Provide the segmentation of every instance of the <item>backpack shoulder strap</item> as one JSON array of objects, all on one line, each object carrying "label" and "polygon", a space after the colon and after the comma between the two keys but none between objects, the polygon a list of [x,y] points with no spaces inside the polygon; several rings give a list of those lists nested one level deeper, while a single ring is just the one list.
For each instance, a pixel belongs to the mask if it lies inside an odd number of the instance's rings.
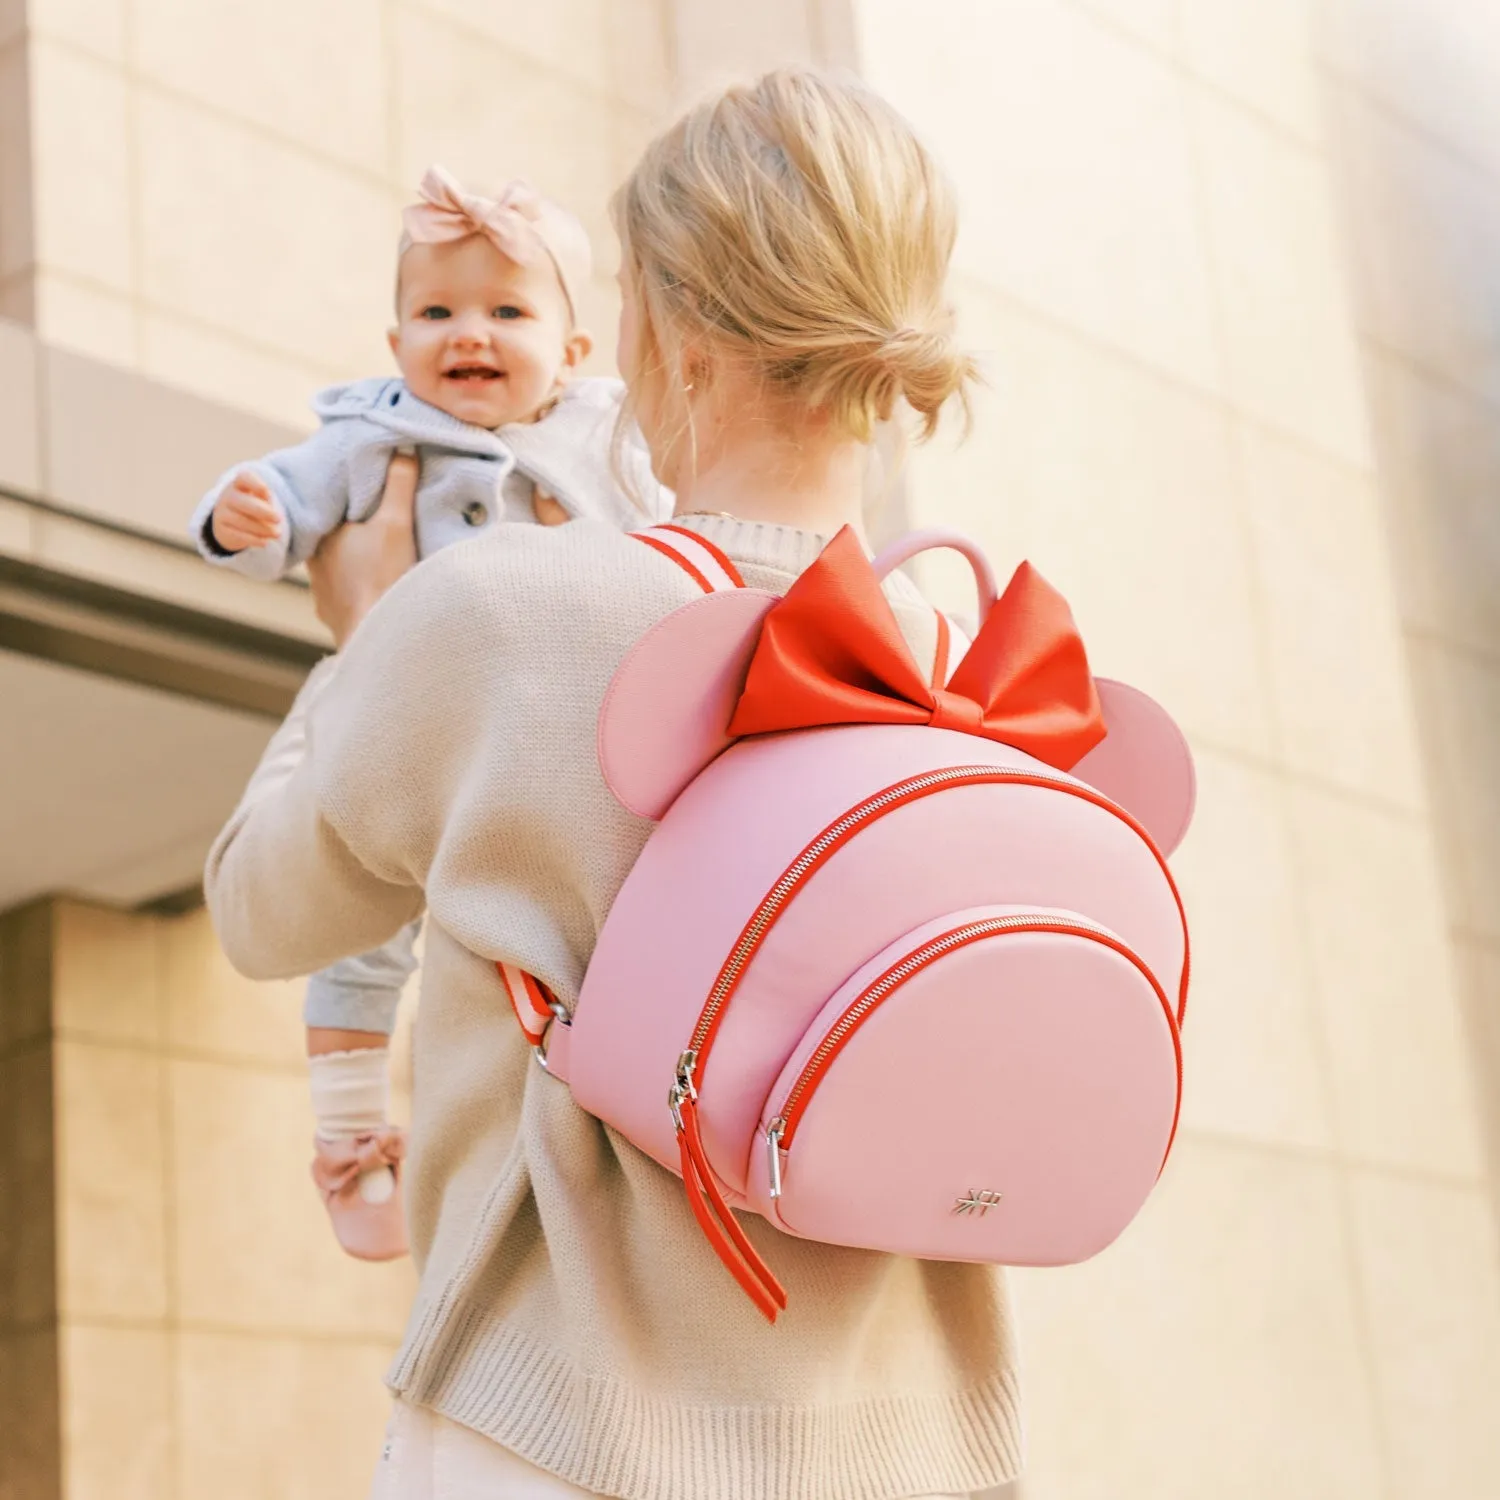
[{"label": "backpack shoulder strap", "polygon": [[[523,1033],[544,1067],[565,1081],[569,1016],[553,993],[531,975],[502,960],[494,965]],[[719,547],[690,530],[667,523],[630,534],[676,564],[707,594],[745,587],[742,578],[731,559]]]},{"label": "backpack shoulder strap", "polygon": [[633,538],[649,546],[678,565],[706,594],[745,587],[744,581],[735,565],[725,552],[709,540],[686,528],[667,523],[632,533]]},{"label": "backpack shoulder strap", "polygon": [[558,1003],[550,991],[530,975],[503,961],[497,961],[495,965],[517,1019],[528,1041],[534,1046],[540,1043],[551,1022],[558,1014]]}]

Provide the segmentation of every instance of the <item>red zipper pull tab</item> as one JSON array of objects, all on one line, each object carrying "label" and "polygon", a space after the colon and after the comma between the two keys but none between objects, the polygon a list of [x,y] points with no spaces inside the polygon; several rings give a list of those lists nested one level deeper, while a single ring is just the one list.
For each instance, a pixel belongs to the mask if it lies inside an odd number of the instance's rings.
[{"label": "red zipper pull tab", "polygon": [[697,1057],[685,1052],[668,1100],[678,1138],[684,1183],[694,1215],[719,1258],[771,1323],[787,1305],[787,1293],[746,1235],[723,1196],[709,1164],[699,1128],[692,1074]]},{"label": "red zipper pull tab", "polygon": [[684,1182],[687,1188],[689,1204],[702,1231],[717,1255],[769,1323],[776,1323],[780,1306],[760,1279],[739,1255],[710,1210],[709,1203],[703,1191],[703,1182],[687,1142],[687,1136],[678,1136]]}]

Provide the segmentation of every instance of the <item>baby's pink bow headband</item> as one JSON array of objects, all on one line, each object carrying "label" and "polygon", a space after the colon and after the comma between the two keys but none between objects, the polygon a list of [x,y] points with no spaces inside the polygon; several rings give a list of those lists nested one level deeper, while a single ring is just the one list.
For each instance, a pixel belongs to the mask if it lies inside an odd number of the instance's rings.
[{"label": "baby's pink bow headband", "polygon": [[485,236],[501,253],[522,266],[531,266],[545,256],[556,269],[573,317],[577,318],[578,291],[591,274],[592,260],[587,235],[579,221],[560,206],[540,196],[525,181],[511,181],[495,200],[466,192],[442,167],[429,166],[419,186],[420,202],[404,209],[402,252],[412,243],[435,244],[461,240],[477,233]]}]

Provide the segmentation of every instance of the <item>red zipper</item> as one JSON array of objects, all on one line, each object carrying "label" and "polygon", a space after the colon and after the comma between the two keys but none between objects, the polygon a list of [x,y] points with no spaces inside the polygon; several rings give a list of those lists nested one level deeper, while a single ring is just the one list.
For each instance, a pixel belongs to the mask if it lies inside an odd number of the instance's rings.
[{"label": "red zipper", "polygon": [[936,936],[906,956],[869,985],[845,1011],[811,1055],[783,1101],[780,1116],[770,1124],[766,1133],[772,1198],[780,1197],[781,1153],[788,1152],[811,1098],[836,1057],[862,1025],[887,999],[932,962],[970,944],[1001,932],[1053,933],[1081,938],[1108,947],[1130,961],[1150,984],[1161,1005],[1173,1041],[1177,1080],[1177,1101],[1163,1165],[1175,1135],[1182,1091],[1182,1064],[1180,1034],[1171,1004],[1160,984],[1140,956],[1108,931],[1077,919],[1014,915],[980,919]]},{"label": "red zipper", "polygon": [[706,1064],[725,1009],[753,956],[806,878],[864,825],[898,807],[956,785],[1007,783],[1042,786],[1076,795],[1116,815],[1136,832],[1156,857],[1179,909],[1184,935],[1184,959],[1177,1014],[1179,1028],[1184,1017],[1190,965],[1185,907],[1164,857],[1144,828],[1122,808],[1091,788],[1063,776],[1031,771],[1013,771],[991,766],[959,766],[908,779],[870,797],[827,826],[797,857],[774,885],[744,929],[720,971],[679,1064],[694,1077]]},{"label": "red zipper", "polygon": [[866,799],[828,825],[789,865],[747,923],[710,991],[686,1050],[681,1054],[668,1098],[682,1158],[684,1179],[694,1214],[721,1259],[771,1322],[786,1305],[786,1293],[736,1222],[709,1163],[696,1122],[699,1074],[712,1049],[725,1009],[755,953],[808,876],[866,824],[901,806],[953,786],[1009,783],[1046,787],[1080,797],[1124,820],[1155,855],[1176,902],[1183,925],[1184,953],[1176,1023],[1184,1016],[1190,964],[1185,908],[1166,861],[1148,833],[1129,813],[1087,785],[1060,774],[972,765],[947,768],[906,779]]}]

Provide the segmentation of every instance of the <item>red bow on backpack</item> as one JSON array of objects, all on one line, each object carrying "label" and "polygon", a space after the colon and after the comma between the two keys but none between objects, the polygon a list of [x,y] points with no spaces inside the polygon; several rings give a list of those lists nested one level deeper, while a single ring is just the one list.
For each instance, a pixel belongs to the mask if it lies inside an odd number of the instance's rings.
[{"label": "red bow on backpack", "polygon": [[1007,744],[1065,771],[1105,737],[1105,726],[1085,651],[1066,601],[1026,562],[1018,569],[946,686],[929,685],[913,658],[879,582],[852,529],[845,527],[767,615],[729,731],[735,736],[836,724],[925,724],[972,733]]}]

